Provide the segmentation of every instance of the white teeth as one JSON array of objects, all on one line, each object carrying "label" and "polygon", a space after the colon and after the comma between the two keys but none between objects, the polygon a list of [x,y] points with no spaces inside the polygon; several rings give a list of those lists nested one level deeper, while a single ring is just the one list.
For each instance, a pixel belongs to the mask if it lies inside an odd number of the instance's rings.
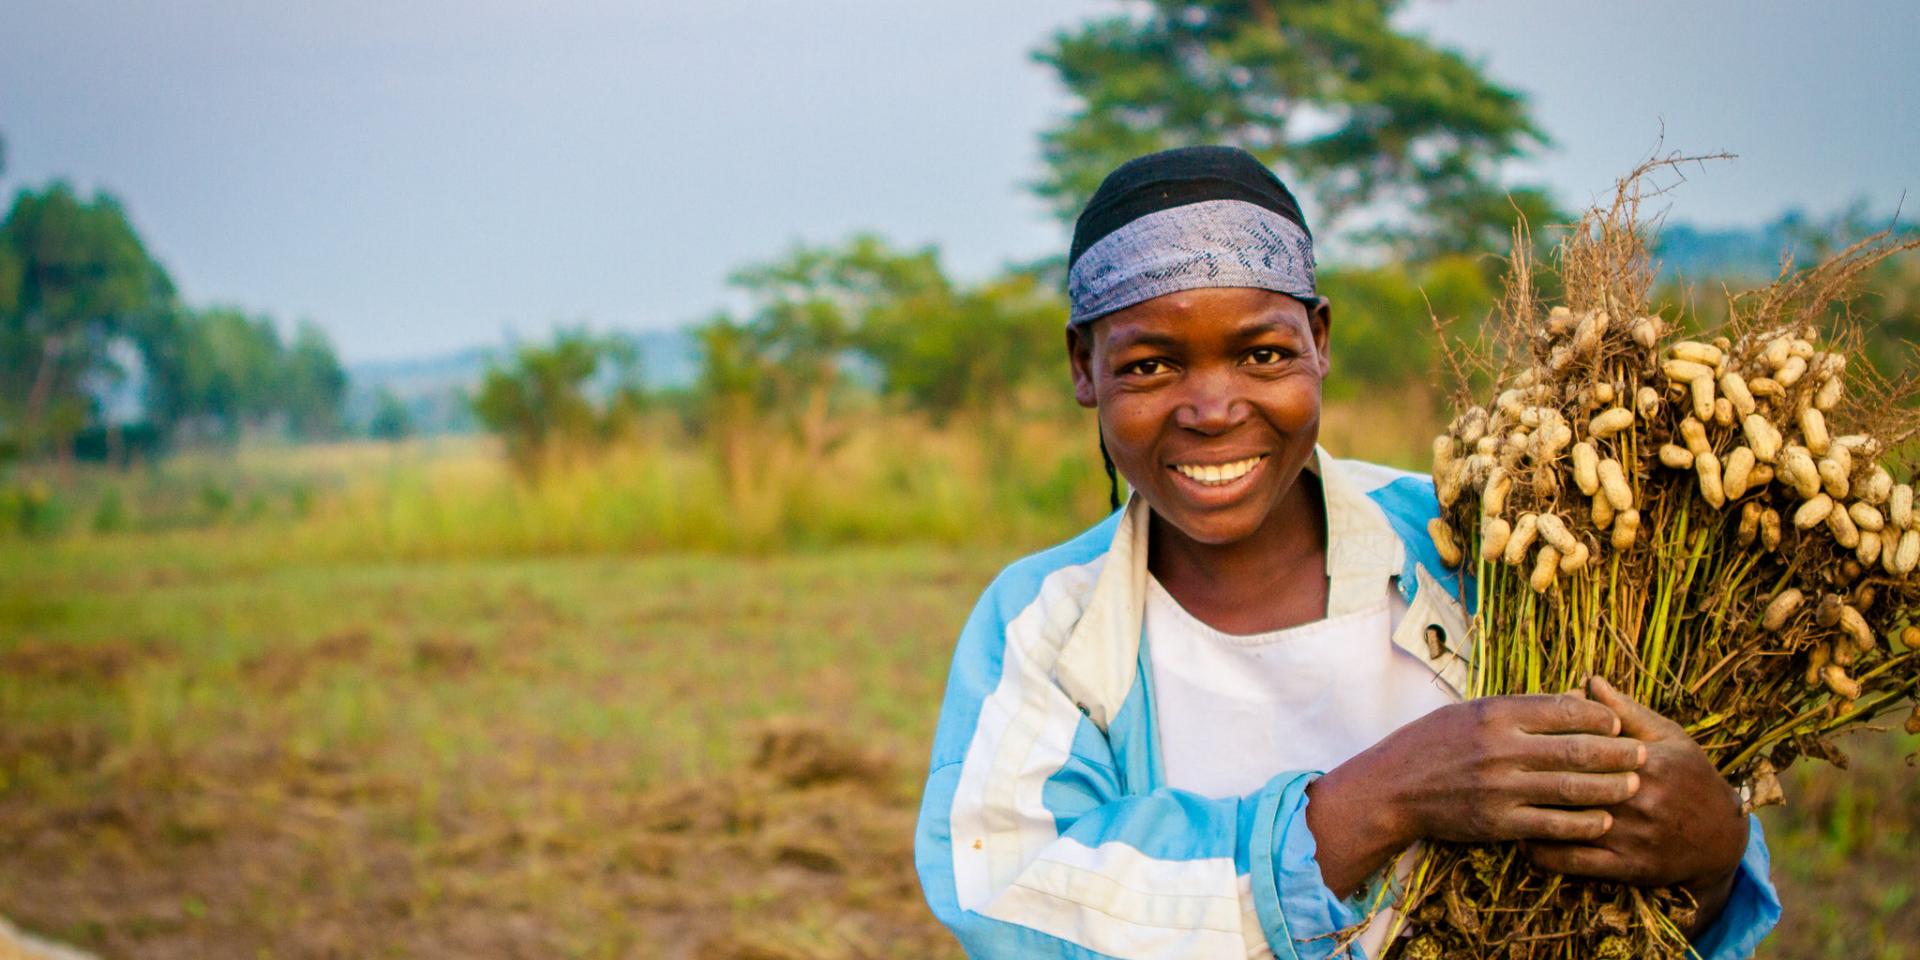
[{"label": "white teeth", "polygon": [[1251,471],[1265,457],[1257,456],[1226,464],[1208,465],[1175,465],[1175,469],[1185,476],[1198,482],[1209,485],[1222,485],[1233,482]]}]

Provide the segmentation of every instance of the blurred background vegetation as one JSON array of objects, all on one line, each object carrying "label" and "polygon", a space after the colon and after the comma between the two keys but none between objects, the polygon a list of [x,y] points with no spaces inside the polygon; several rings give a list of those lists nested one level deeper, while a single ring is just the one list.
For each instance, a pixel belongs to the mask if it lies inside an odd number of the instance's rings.
[{"label": "blurred background vegetation", "polygon": [[[343,367],[321,327],[183,300],[114,197],[53,182],[19,188],[0,226],[0,879],[0,915],[114,956],[549,956],[850,957],[958,955],[920,906],[906,836],[952,639],[969,603],[998,566],[1101,517],[1106,493],[1089,413],[1072,406],[1062,361],[1062,261],[1053,258],[966,282],[951,276],[938,251],[866,233],[774,250],[730,277],[741,307],[653,335],[562,330],[550,339],[414,363]],[[1107,169],[1138,153],[1191,142],[1238,143],[1273,164],[1319,211],[1323,289],[1336,307],[1323,443],[1336,453],[1413,467],[1445,410],[1434,373],[1443,336],[1469,339],[1494,298],[1517,216],[1544,242],[1569,215],[1544,187],[1509,182],[1509,162],[1547,142],[1519,92],[1499,87],[1462,56],[1392,27],[1384,0],[1161,0],[1046,37],[1036,51],[1076,106],[1040,136],[1045,169],[1030,188],[1067,222]],[[1855,772],[1801,769],[1787,809],[1769,814],[1789,918],[1767,956],[1920,956],[1914,879],[1920,788],[1895,740],[1864,747]],[[1730,291],[1880,228],[1866,208],[1732,232],[1665,227],[1661,299],[1710,319]],[[1867,278],[1868,353],[1885,374],[1905,372],[1920,315],[1920,265],[1906,258]]]}]

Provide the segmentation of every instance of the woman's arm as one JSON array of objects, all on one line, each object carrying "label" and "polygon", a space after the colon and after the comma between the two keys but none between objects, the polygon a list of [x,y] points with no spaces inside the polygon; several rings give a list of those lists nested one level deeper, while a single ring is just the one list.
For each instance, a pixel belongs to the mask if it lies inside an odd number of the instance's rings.
[{"label": "woman's arm", "polygon": [[1072,620],[1046,598],[1074,596],[1078,587],[1043,570],[1029,577],[1023,568],[996,582],[970,618],[956,651],[916,833],[915,862],[930,906],[973,957],[1250,956],[1328,957],[1337,945],[1335,933],[1361,919],[1323,884],[1304,815],[1310,771],[1282,773],[1246,797],[1214,798],[1172,789],[1146,790],[1148,742],[1141,697],[1130,698],[1107,728],[1098,727],[1056,683],[1053,656]]},{"label": "woman's arm", "polygon": [[1647,758],[1647,746],[1621,734],[1620,719],[1608,708],[1575,695],[1491,697],[1442,708],[1400,728],[1376,745],[1333,770],[1308,788],[1307,820],[1318,844],[1321,873],[1335,894],[1350,895],[1400,851],[1420,838],[1485,842],[1509,840],[1592,841],[1608,833],[1613,818],[1603,808],[1629,801],[1640,787],[1639,769]]}]

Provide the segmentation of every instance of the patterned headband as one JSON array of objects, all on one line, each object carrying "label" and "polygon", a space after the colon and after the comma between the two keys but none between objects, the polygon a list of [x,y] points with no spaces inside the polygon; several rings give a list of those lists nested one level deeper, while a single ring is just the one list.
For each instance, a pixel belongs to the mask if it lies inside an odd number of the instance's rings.
[{"label": "patterned headband", "polygon": [[1207,287],[1251,287],[1282,293],[1310,303],[1317,302],[1311,238],[1297,223],[1267,208],[1241,200],[1221,199],[1185,204],[1141,216],[1101,238],[1076,259],[1068,273],[1069,326],[1085,324],[1116,311],[1168,293]]}]

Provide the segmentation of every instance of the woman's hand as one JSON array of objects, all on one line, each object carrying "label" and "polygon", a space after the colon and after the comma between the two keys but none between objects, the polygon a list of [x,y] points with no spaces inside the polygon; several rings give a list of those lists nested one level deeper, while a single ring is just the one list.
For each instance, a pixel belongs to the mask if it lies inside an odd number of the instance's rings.
[{"label": "woman's hand", "polygon": [[1747,844],[1748,823],[1735,793],[1681,726],[1645,707],[1597,677],[1588,682],[1591,698],[1622,718],[1623,733],[1647,744],[1648,760],[1640,770],[1641,788],[1630,798],[1608,808],[1614,823],[1603,835],[1582,842],[1531,843],[1528,851],[1536,865],[1556,872],[1618,881],[1641,886],[1681,886],[1690,891],[1701,905],[1695,926],[1710,922],[1724,905]]},{"label": "woman's hand", "polygon": [[1630,802],[1641,788],[1637,770],[1649,759],[1646,745],[1622,735],[1622,720],[1612,709],[1577,695],[1535,695],[1487,698],[1444,707],[1406,725],[1309,786],[1306,819],[1315,840],[1323,880],[1336,894],[1349,895],[1403,848],[1422,838],[1467,841],[1545,840],[1571,845],[1600,840],[1613,828],[1613,816],[1605,809]]}]

